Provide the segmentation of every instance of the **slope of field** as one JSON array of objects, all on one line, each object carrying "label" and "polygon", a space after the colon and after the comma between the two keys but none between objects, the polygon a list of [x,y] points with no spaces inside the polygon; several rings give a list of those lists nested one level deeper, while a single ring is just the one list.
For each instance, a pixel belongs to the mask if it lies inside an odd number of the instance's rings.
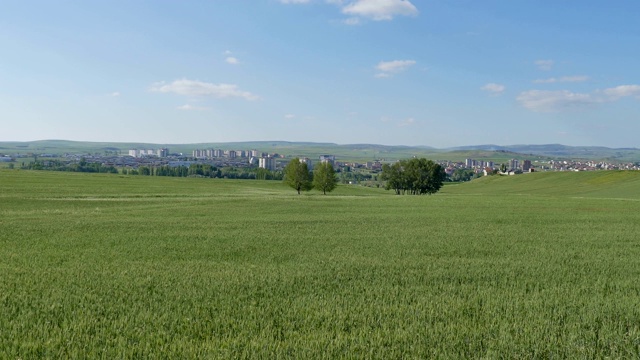
[{"label": "slope of field", "polygon": [[[238,181],[0,170],[0,358],[501,358],[637,358],[640,354],[640,263],[640,201],[619,201],[628,193],[637,200],[636,179],[627,173],[609,175],[560,174],[554,179],[536,174],[505,178],[491,178],[447,187],[436,196],[395,196],[384,190],[342,186],[326,197],[315,191],[301,196],[278,182]],[[557,196],[551,181],[566,189]],[[573,184],[581,184],[583,189],[568,193]]]},{"label": "slope of field", "polygon": [[513,176],[490,176],[480,178],[468,183],[446,186],[444,192],[448,194],[502,195],[529,195],[563,197],[591,197],[595,198],[640,199],[640,171],[594,171],[592,172],[550,172],[530,173]]}]

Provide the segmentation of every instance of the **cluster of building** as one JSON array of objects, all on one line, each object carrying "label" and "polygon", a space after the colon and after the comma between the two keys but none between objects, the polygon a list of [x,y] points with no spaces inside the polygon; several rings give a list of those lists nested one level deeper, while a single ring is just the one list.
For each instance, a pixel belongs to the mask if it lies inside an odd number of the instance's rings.
[{"label": "cluster of building", "polygon": [[621,163],[617,164],[605,162],[589,161],[576,161],[566,160],[562,161],[558,160],[551,160],[540,164],[541,169],[552,171],[585,171],[608,170],[640,170],[640,163]]},{"label": "cluster of building", "polygon": [[[640,170],[640,163],[614,163],[599,161],[583,161],[563,160],[535,161],[527,160],[511,159],[503,165],[506,165],[505,173],[512,174],[523,172],[544,171],[585,171],[608,170]],[[492,161],[488,161],[471,159],[465,159],[465,162],[460,162],[438,161],[445,169],[446,173],[450,175],[458,169],[472,169],[478,174],[487,174],[496,170],[501,171],[501,164],[497,164]]]},{"label": "cluster of building", "polygon": [[269,155],[266,153],[262,153],[257,150],[233,150],[211,149],[197,149],[192,151],[192,157],[200,159],[225,158],[251,158],[266,157]]},{"label": "cluster of building", "polygon": [[257,166],[274,172],[277,168],[276,159],[282,156],[278,154],[270,154],[253,149],[251,150],[234,150],[212,149],[197,149],[192,152],[192,158],[203,160],[213,160],[230,159],[241,160],[245,162],[245,164],[252,165],[259,165]]},{"label": "cluster of building", "polygon": [[[336,162],[336,159],[334,155],[320,155],[318,161],[320,163],[330,163],[333,167],[343,165],[341,164]],[[311,158],[305,157],[301,157],[299,158],[300,162],[307,164],[306,165],[309,170],[313,170],[315,164],[313,160]],[[262,158],[259,160],[261,161],[259,167],[264,168],[262,161],[268,161],[268,159]]]},{"label": "cluster of building", "polygon": [[447,175],[451,176],[458,169],[472,170],[479,175],[488,175],[498,171],[511,175],[524,172],[534,172],[535,170],[531,161],[527,159],[523,160],[515,159],[511,159],[502,166],[504,164],[497,164],[493,161],[477,160],[468,158],[463,162],[437,161],[440,165],[444,167]]},{"label": "cluster of building", "polygon": [[371,161],[363,163],[354,162],[350,162],[338,163],[336,164],[341,167],[344,166],[356,169],[367,169],[373,171],[380,171],[382,168],[382,162],[378,160],[374,161]]},{"label": "cluster of building", "polygon": [[169,152],[168,148],[160,148],[158,149],[133,149],[129,150],[129,156],[131,156],[135,158],[147,157],[151,156],[160,157],[167,157],[169,156]]},{"label": "cluster of building", "polygon": [[[464,168],[471,169],[477,169],[481,171],[488,169],[493,170],[499,170],[500,166],[496,166],[496,164],[492,161],[487,161],[471,159],[465,159]],[[530,160],[523,160],[522,162],[518,159],[511,159],[505,164],[508,171],[515,171],[520,170],[524,172],[530,172],[533,168],[532,164]]]}]

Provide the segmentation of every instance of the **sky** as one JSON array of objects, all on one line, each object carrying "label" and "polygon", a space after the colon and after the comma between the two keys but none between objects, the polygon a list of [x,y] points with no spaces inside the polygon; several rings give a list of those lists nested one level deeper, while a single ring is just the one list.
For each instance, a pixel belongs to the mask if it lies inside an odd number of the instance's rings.
[{"label": "sky", "polygon": [[448,147],[482,144],[560,144],[580,146],[640,147],[640,45],[640,1],[472,0],[230,0],[189,1],[161,0],[58,1],[6,0],[0,13],[0,141],[64,140],[172,144],[249,141],[298,141]]}]

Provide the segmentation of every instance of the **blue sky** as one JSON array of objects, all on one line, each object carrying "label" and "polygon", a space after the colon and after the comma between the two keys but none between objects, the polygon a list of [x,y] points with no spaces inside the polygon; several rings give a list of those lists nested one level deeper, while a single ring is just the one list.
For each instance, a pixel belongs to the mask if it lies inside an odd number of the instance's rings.
[{"label": "blue sky", "polygon": [[433,146],[438,148],[477,144],[536,144],[599,145],[613,147],[640,147],[640,77],[639,67],[640,3],[636,0],[605,1],[461,0],[436,1],[400,0],[225,0],[199,1],[131,0],[90,1],[4,1],[0,15],[0,141],[55,139],[122,142],[187,143],[274,140]]}]

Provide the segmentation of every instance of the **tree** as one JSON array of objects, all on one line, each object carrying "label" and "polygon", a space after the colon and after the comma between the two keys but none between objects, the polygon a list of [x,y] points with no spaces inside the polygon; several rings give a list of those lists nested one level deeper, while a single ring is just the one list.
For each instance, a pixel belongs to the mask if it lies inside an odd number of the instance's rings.
[{"label": "tree", "polygon": [[307,167],[307,164],[300,161],[299,158],[295,158],[287,164],[284,170],[284,183],[297,190],[298,194],[302,191],[309,191],[312,187],[312,183],[310,174]]},{"label": "tree", "polygon": [[381,179],[386,181],[386,190],[394,189],[397,195],[409,193],[413,195],[432,194],[438,192],[447,176],[442,166],[429,160],[423,158],[419,159],[414,158],[410,160],[402,160],[391,165],[385,164],[382,170]]},{"label": "tree", "polygon": [[388,190],[393,188],[398,196],[406,190],[405,177],[403,171],[403,161],[398,161],[392,165],[386,164],[383,165],[382,170],[381,179],[386,182],[385,188]]},{"label": "tree", "polygon": [[326,196],[326,192],[330,192],[336,188],[338,180],[335,174],[333,166],[328,162],[323,162],[315,166],[313,174],[313,187],[323,192]]}]

